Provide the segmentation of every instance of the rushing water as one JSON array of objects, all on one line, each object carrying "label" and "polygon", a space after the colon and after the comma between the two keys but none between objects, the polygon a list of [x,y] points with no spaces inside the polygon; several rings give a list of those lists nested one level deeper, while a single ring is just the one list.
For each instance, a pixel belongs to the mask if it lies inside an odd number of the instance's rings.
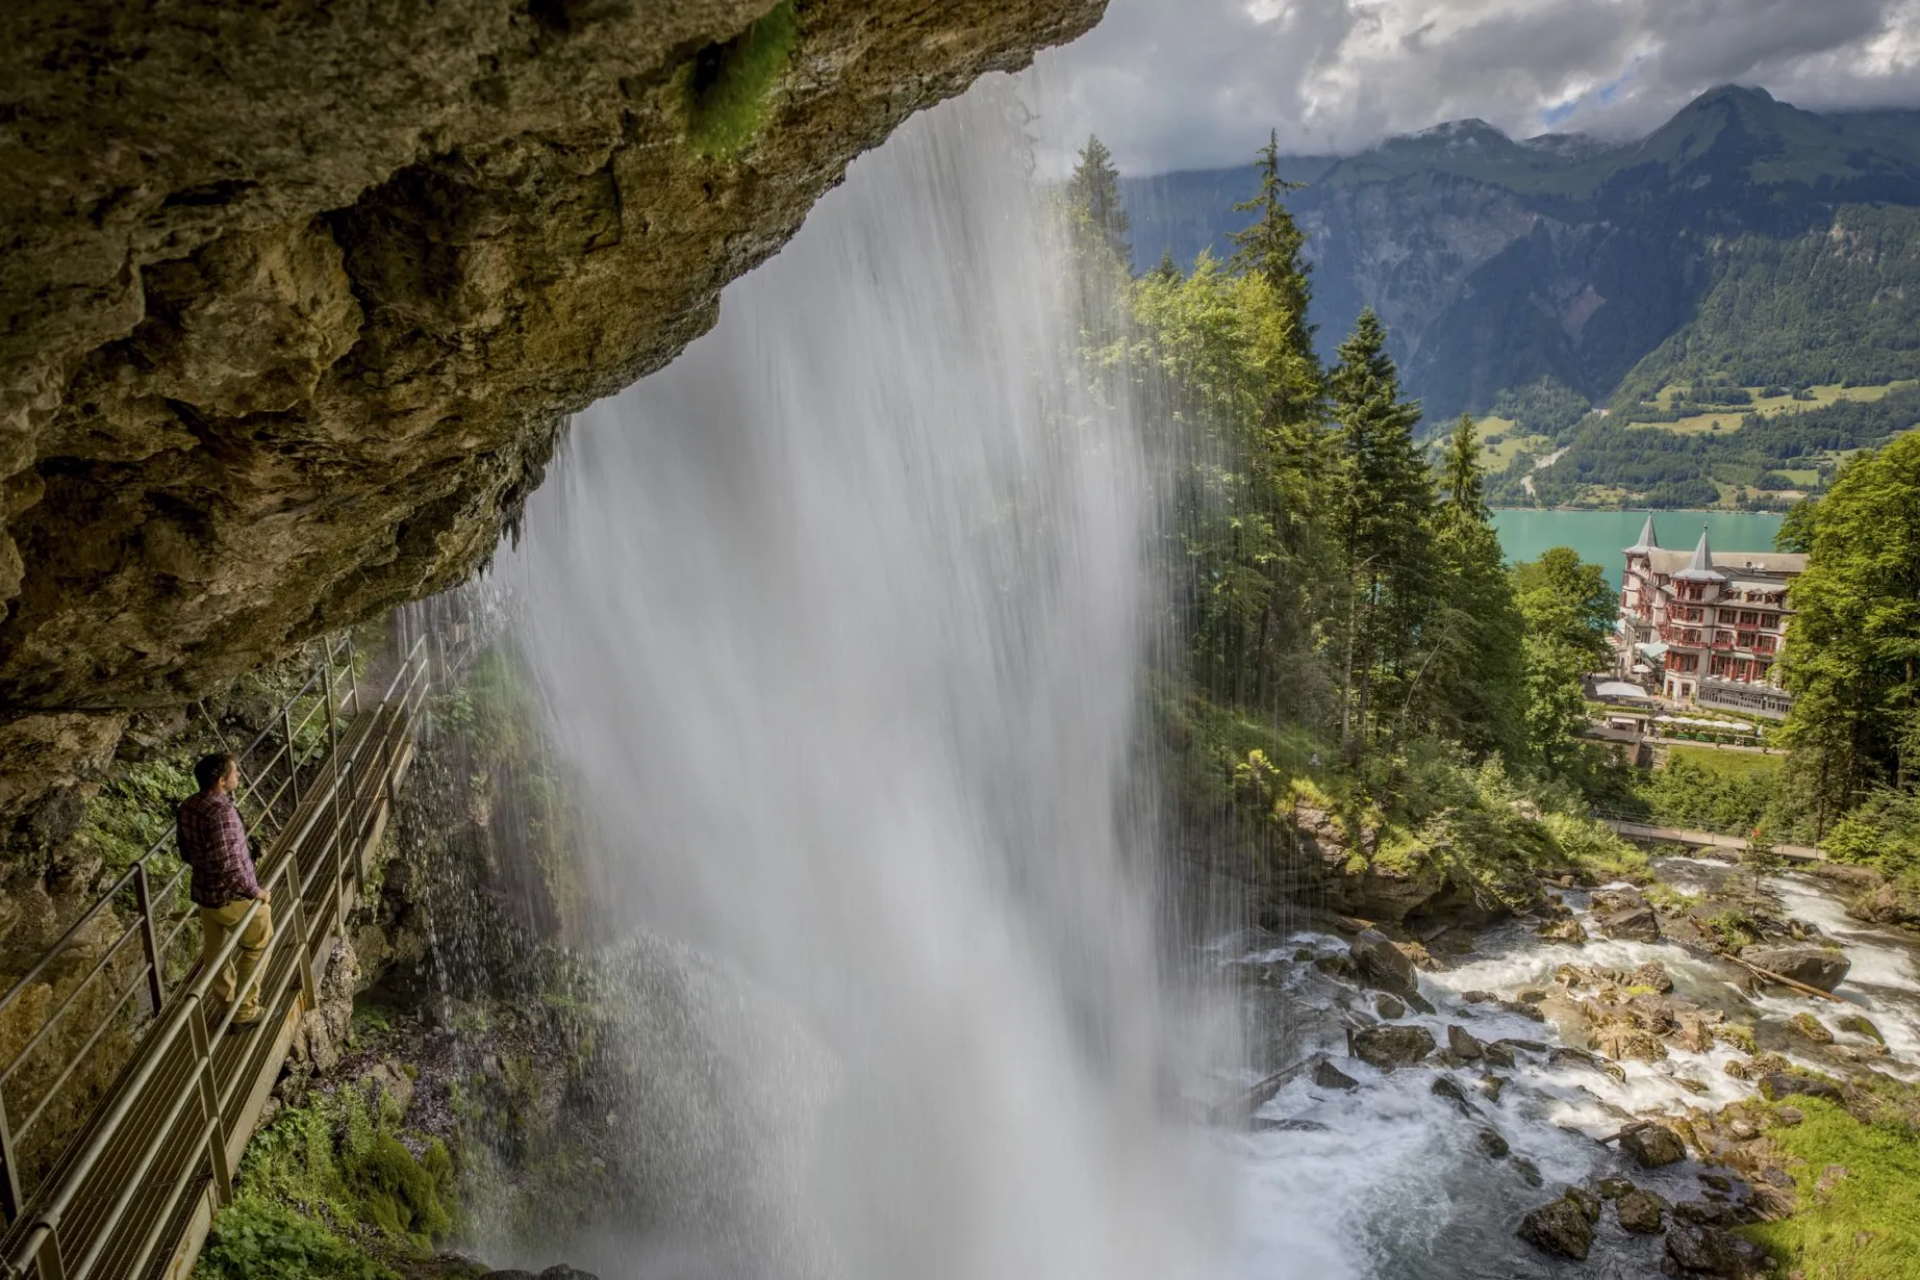
[{"label": "rushing water", "polygon": [[[785,1003],[835,1066],[824,1108],[806,1121],[784,1194],[799,1228],[774,1241],[736,1243],[716,1271],[897,1280],[1121,1280],[1206,1275],[1227,1196],[1208,1183],[1205,1145],[1170,1117],[1179,1043],[1191,1065],[1209,1039],[1189,1016],[1173,1035],[1151,909],[1152,788],[1135,776],[1133,719],[1149,616],[1145,548],[1153,523],[1136,432],[1121,410],[1076,395],[1069,285],[1024,162],[1017,112],[991,84],[906,126],[883,150],[860,160],[785,252],[726,291],[719,325],[668,369],[582,415],[556,479],[532,502],[520,563],[531,653],[564,747],[613,853],[599,904],[617,922],[686,939]],[[585,1260],[611,1280],[637,1273],[649,1244],[640,1229]],[[796,1061],[732,1064],[776,1082]],[[681,1224],[719,1236],[727,1222]]]}]

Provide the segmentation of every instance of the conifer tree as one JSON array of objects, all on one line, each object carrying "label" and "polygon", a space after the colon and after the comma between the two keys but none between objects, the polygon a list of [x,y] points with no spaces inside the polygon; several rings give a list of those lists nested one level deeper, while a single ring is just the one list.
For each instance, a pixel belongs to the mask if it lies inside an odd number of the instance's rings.
[{"label": "conifer tree", "polygon": [[1397,371],[1385,347],[1385,330],[1369,307],[1339,350],[1339,360],[1329,379],[1336,425],[1339,463],[1335,528],[1347,594],[1343,632],[1342,682],[1348,708],[1342,716],[1342,740],[1350,749],[1363,750],[1377,696],[1401,689],[1415,676],[1410,661],[1437,599],[1431,544],[1433,497],[1431,471],[1413,442],[1413,430],[1420,417],[1418,405],[1401,400]]},{"label": "conifer tree", "polygon": [[1068,184],[1068,197],[1071,204],[1084,215],[1093,231],[1121,263],[1130,263],[1130,249],[1127,238],[1130,222],[1119,189],[1119,175],[1108,149],[1096,136],[1090,135],[1086,145],[1078,154],[1078,161]]},{"label": "conifer tree", "polygon": [[1430,668],[1420,702],[1428,727],[1481,753],[1499,751],[1517,760],[1524,742],[1521,656],[1525,625],[1514,600],[1512,584],[1484,496],[1484,481],[1476,428],[1471,416],[1462,414],[1446,446],[1440,474],[1442,501],[1435,515],[1434,555],[1439,569],[1441,587],[1428,658]]}]

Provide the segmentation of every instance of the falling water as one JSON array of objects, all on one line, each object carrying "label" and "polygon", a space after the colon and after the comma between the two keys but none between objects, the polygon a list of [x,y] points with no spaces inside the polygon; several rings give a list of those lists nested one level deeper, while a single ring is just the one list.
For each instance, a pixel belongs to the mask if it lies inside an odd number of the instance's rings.
[{"label": "falling water", "polygon": [[[556,480],[532,503],[521,557],[529,649],[562,745],[611,849],[600,907],[619,924],[684,939],[787,1007],[834,1066],[828,1103],[805,1123],[788,1195],[809,1224],[755,1261],[760,1272],[898,1280],[1122,1280],[1210,1275],[1218,1192],[1177,1106],[1178,1070],[1168,1012],[1153,904],[1154,827],[1133,745],[1151,594],[1145,559],[1154,522],[1138,436],[1124,413],[1080,391],[1068,279],[1025,156],[1018,115],[1002,83],[917,119],[853,169],[783,253],[726,291],[720,324],[668,369],[581,416]],[[745,1067],[775,1081],[794,1064],[765,1060]]]}]

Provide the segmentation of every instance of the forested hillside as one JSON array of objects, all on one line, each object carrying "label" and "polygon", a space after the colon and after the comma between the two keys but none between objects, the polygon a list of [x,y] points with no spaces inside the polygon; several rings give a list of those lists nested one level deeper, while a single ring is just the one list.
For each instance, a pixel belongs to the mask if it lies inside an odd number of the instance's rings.
[{"label": "forested hillside", "polygon": [[[1796,109],[1757,90],[1722,88],[1706,93],[1642,142],[1610,147],[1567,135],[1516,142],[1477,120],[1447,124],[1352,157],[1282,157],[1281,177],[1306,185],[1284,196],[1304,232],[1315,285],[1312,319],[1327,333],[1346,333],[1367,305],[1377,310],[1410,391],[1435,423],[1464,410],[1512,417],[1527,432],[1563,433],[1591,406],[1620,411],[1677,384],[1802,388],[1834,383],[1886,384],[1920,373],[1920,112],[1880,112],[1822,116]],[[1185,269],[1205,247],[1220,255],[1248,216],[1230,209],[1251,187],[1244,169],[1174,174],[1124,182],[1137,267],[1145,270],[1167,253]]]}]

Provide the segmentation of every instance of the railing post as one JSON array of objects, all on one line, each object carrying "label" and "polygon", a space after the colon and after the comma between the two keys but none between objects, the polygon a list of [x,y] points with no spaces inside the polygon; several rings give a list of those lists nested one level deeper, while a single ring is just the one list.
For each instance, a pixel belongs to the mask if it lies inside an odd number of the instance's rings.
[{"label": "railing post", "polygon": [[216,1208],[224,1207],[232,1199],[232,1173],[227,1153],[224,1121],[219,1109],[218,1093],[213,1078],[213,1065],[206,1025],[206,1008],[197,1001],[188,1012],[188,1026],[191,1048],[196,1060],[195,1074],[214,1176]]},{"label": "railing post", "polygon": [[142,919],[142,941],[148,967],[148,993],[151,1001],[153,1014],[157,1017],[165,1003],[164,974],[155,925],[147,867],[144,858],[136,865],[134,885],[137,903]]},{"label": "railing post", "polygon": [[281,714],[283,734],[286,745],[286,757],[290,780],[290,788],[294,807],[297,809],[300,802],[300,782],[298,774],[298,762],[295,749],[294,736],[291,720],[291,701],[282,707]]},{"label": "railing post", "polygon": [[298,946],[297,959],[303,999],[306,1008],[310,1010],[317,1007],[317,986],[312,964],[313,950],[310,927],[304,896],[298,892],[299,887],[297,883],[293,886],[294,914]]},{"label": "railing post", "polygon": [[330,650],[323,668],[323,688],[325,700],[330,755],[338,744],[337,708],[332,675],[332,651]]},{"label": "railing post", "polygon": [[15,1153],[13,1149],[10,1126],[6,1113],[4,1089],[0,1087],[0,1209],[4,1209],[4,1222],[9,1225],[17,1218],[21,1207],[22,1196]]},{"label": "railing post", "polygon": [[50,1229],[36,1253],[34,1264],[40,1280],[65,1280],[65,1266],[59,1243],[59,1229],[55,1227]]}]

